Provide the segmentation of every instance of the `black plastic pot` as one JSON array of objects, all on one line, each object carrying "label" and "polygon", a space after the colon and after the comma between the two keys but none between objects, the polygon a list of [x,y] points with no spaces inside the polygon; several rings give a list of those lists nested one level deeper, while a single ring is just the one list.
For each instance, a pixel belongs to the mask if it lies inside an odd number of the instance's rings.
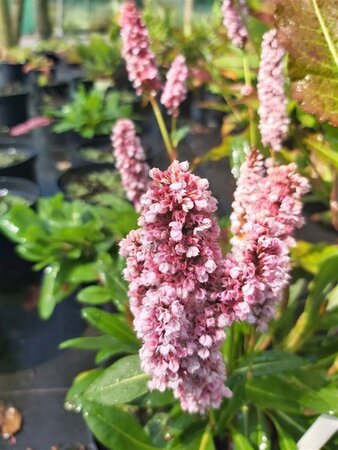
[{"label": "black plastic pot", "polygon": [[25,122],[28,118],[28,93],[25,92],[14,95],[0,96],[0,126],[12,127],[21,123]]},{"label": "black plastic pot", "polygon": [[0,143],[0,153],[6,151],[10,148],[14,149],[25,154],[26,155],[26,159],[8,166],[0,167],[0,176],[3,177],[11,176],[12,177],[19,177],[34,181],[36,180],[35,173],[35,162],[37,155],[37,151],[31,147],[23,144],[19,142],[7,143]]},{"label": "black plastic pot", "polygon": [[81,150],[88,148],[92,148],[106,153],[113,154],[112,145],[109,136],[97,136],[87,142],[82,143],[77,149],[74,155],[73,159],[73,163],[76,165],[100,164],[107,164],[106,162],[94,161],[86,158],[81,154]]},{"label": "black plastic pot", "polygon": [[[9,288],[12,286],[17,286],[35,277],[33,276],[31,269],[32,264],[20,258],[15,251],[15,245],[0,233],[0,286],[1,290]],[[34,205],[39,197],[39,189],[36,184],[26,179],[14,177],[0,177],[0,193],[5,191],[5,192],[25,199],[30,206]]]},{"label": "black plastic pot", "polygon": [[69,83],[65,82],[58,82],[60,83],[55,83],[40,87],[39,91],[40,97],[40,102],[43,104],[51,104],[54,106],[60,106],[70,100],[70,88]]},{"label": "black plastic pot", "polygon": [[0,338],[0,372],[10,372],[29,369],[54,358],[59,352],[58,347],[62,341],[81,335],[86,326],[81,318],[80,310],[81,306],[75,301],[75,296],[71,296],[57,306],[51,318],[47,321],[42,321],[39,317],[35,304],[39,294],[39,283],[23,286],[17,280],[17,288],[15,293],[7,292],[0,300],[0,319],[1,323]]},{"label": "black plastic pot", "polygon": [[22,83],[24,81],[25,77],[23,70],[24,65],[22,64],[12,64],[5,62],[1,62],[0,65],[0,88],[4,88],[10,84]]},{"label": "black plastic pot", "polygon": [[69,169],[60,176],[58,180],[58,185],[60,189],[64,194],[66,198],[70,200],[74,200],[67,191],[67,185],[75,180],[80,178],[93,172],[98,172],[107,170],[116,171],[114,164],[107,163],[103,164],[92,163],[86,165],[75,167]]}]

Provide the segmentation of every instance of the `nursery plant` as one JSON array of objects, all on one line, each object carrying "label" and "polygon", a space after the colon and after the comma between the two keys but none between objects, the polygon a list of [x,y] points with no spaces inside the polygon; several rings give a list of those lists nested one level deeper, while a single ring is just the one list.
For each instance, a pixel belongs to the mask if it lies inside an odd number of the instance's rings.
[{"label": "nursery plant", "polygon": [[86,76],[90,79],[113,79],[113,76],[117,68],[122,62],[119,45],[119,41],[115,39],[105,39],[103,36],[96,34],[91,35],[89,44],[79,44],[77,50],[81,58],[83,66],[86,71]]},{"label": "nursery plant", "polygon": [[74,173],[74,177],[69,177],[67,182],[64,186],[64,190],[67,197],[73,199],[81,199],[91,203],[96,203],[103,204],[107,206],[111,204],[112,199],[120,198],[123,199],[124,195],[119,175],[112,164],[110,167],[105,165],[102,170],[98,170],[93,167],[93,170],[86,173]]},{"label": "nursery plant", "polygon": [[[26,205],[16,204],[5,214],[0,219],[0,229],[5,236],[17,243],[17,252],[22,258],[34,263],[34,270],[42,271],[42,284],[39,301],[39,311],[42,318],[47,319],[51,316],[56,305],[65,298],[86,285],[78,294],[80,301],[88,299],[88,293],[93,294],[92,301],[94,305],[113,299],[124,285],[122,281],[118,283],[120,287],[115,286],[115,280],[121,277],[117,268],[121,264],[117,249],[116,244],[129,230],[135,226],[137,216],[130,204],[121,199],[111,197],[110,208],[106,208],[87,204],[81,201],[66,202],[62,195],[58,194],[54,197],[39,200],[36,211]],[[95,284],[91,289],[90,284]]]},{"label": "nursery plant", "polygon": [[66,105],[60,110],[54,109],[50,109],[46,112],[48,116],[58,120],[54,127],[54,131],[60,133],[72,130],[76,132],[84,138],[90,139],[97,135],[109,135],[111,131],[112,126],[119,117],[130,117],[132,113],[132,108],[130,104],[123,101],[123,95],[117,91],[107,93],[98,89],[92,89],[88,93],[82,85],[75,94],[72,102]]},{"label": "nursery plant", "polygon": [[[163,81],[150,45],[149,33],[133,0],[123,3],[120,17],[122,53],[130,80],[139,96],[153,107],[170,164],[166,170],[150,169],[132,120],[120,119],[113,127],[112,144],[122,184],[129,202],[113,201],[110,207],[93,206],[78,202],[64,202],[61,196],[41,201],[37,214],[21,204],[13,207],[0,221],[3,232],[17,242],[20,255],[36,262],[36,269],[45,268],[40,307],[41,317],[48,318],[59,299],[88,282],[77,296],[86,306],[81,315],[98,331],[96,336],[72,339],[61,346],[95,351],[98,367],[78,375],[68,393],[64,407],[81,413],[98,440],[109,449],[187,449],[297,449],[297,442],[320,414],[337,415],[337,283],[338,245],[295,241],[294,232],[303,225],[303,200],[310,191],[317,198],[325,198],[333,214],[337,198],[332,197],[336,156],[333,146],[336,138],[335,99],[327,102],[327,92],[316,89],[320,83],[335,83],[337,79],[333,1],[278,0],[274,16],[265,11],[260,15],[261,45],[257,52],[257,25],[244,1],[224,0],[222,6],[223,31],[228,35],[224,48],[230,50],[219,67],[209,56],[204,66],[210,76],[210,88],[225,98],[224,144],[192,162],[179,162],[179,138],[183,133],[177,126],[180,106],[185,98],[190,71],[182,52],[177,52]],[[194,168],[205,161],[216,160],[230,155],[237,184],[230,218],[217,218],[217,203],[206,180],[194,173]],[[287,73],[294,88],[294,101],[299,101],[302,109],[288,101]],[[313,36],[303,47],[302,31],[306,22]],[[114,313],[96,307],[104,303],[113,304]],[[325,448],[335,448],[338,442],[333,440]],[[286,50],[289,54],[289,69],[285,67]],[[310,137],[314,149],[305,146]],[[296,52],[302,48],[302,59]],[[135,209],[139,215],[137,226]]]},{"label": "nursery plant", "polygon": [[[308,180],[297,172],[296,160],[303,174],[307,174],[307,164],[301,165],[299,160],[304,154],[304,148],[284,147],[289,129],[295,127],[294,135],[307,137],[310,133],[299,119],[311,121],[334,137],[335,131],[300,112],[290,125],[285,85],[284,51],[279,40],[280,28],[264,33],[258,73],[258,60],[246,54],[255,50],[245,23],[249,13],[242,2],[223,1],[222,12],[229,39],[240,62],[239,75],[229,87],[217,85],[227,104],[229,123],[225,122],[224,129],[233,130],[244,121],[246,130],[239,140],[229,135],[228,150],[214,148],[203,160],[219,159],[219,153],[231,154],[234,174],[238,179],[228,233],[229,240],[221,247],[231,249],[223,256],[219,246],[220,231],[215,218],[216,204],[209,190],[207,181],[193,174],[187,163],[177,163],[177,148],[167,130],[156,100],[161,81],[142,20],[132,1],[123,5],[121,15],[122,51],[130,78],[138,94],[143,96],[153,105],[171,165],[164,172],[154,168],[150,173],[152,181],[130,196],[140,214],[139,229],[131,232],[120,244],[120,253],[128,261],[123,275],[129,283],[128,302],[115,304],[120,312],[113,314],[91,308],[84,308],[83,316],[101,332],[100,337],[68,341],[63,347],[87,348],[97,352],[96,361],[102,367],[79,375],[67,396],[66,408],[80,411],[98,439],[109,448],[155,448],[192,449],[235,448],[241,449],[264,448],[296,449],[296,443],[320,413],[336,414],[337,372],[335,323],[338,250],[336,245],[295,242],[292,232],[303,224],[301,201],[310,188]],[[125,189],[144,172],[134,170],[140,148],[132,125],[125,120],[115,126],[112,140]],[[182,69],[185,60],[175,60],[169,72],[160,100],[174,118],[185,95],[187,71]],[[322,13],[329,11],[305,2],[304,8],[315,15],[315,30],[325,38],[331,52],[330,35],[323,27]],[[130,312],[134,317],[133,326],[141,348],[137,354],[135,336],[130,336]],[[326,152],[323,163],[336,164],[333,150]],[[132,48],[139,46],[138,58],[133,57]],[[112,338],[121,340],[120,346],[108,340]],[[254,94],[257,76],[258,99]],[[322,94],[312,92],[314,100]],[[326,147],[333,141],[327,138]]]},{"label": "nursery plant", "polygon": [[100,163],[112,163],[114,162],[114,158],[113,154],[105,149],[101,149],[92,147],[91,146],[87,147],[87,146],[79,149],[78,153],[82,160],[89,162]]}]

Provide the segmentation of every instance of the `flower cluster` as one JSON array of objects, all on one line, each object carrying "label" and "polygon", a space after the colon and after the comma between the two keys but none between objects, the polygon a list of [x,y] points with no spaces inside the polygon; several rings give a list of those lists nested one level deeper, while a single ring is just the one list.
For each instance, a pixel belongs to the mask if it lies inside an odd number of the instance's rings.
[{"label": "flower cluster", "polygon": [[257,87],[260,105],[258,111],[260,118],[259,126],[262,138],[262,142],[266,146],[270,145],[273,150],[277,151],[281,150],[282,142],[286,137],[288,132],[289,120],[286,110],[287,102],[284,90],[285,77],[283,71],[283,63],[284,51],[278,42],[276,29],[272,29],[264,34],[262,44],[262,48]]},{"label": "flower cluster", "polygon": [[49,118],[43,117],[37,117],[30,119],[25,122],[15,126],[15,127],[11,128],[10,132],[10,136],[17,137],[15,136],[20,136],[28,133],[34,130],[42,127],[49,126],[52,122],[53,121]]},{"label": "flower cluster", "polygon": [[111,138],[116,160],[116,166],[120,173],[123,186],[129,200],[134,204],[137,211],[140,211],[140,199],[147,189],[149,181],[148,175],[149,173],[149,167],[145,160],[145,154],[141,144],[140,140],[136,135],[135,127],[132,121],[126,119],[122,119],[117,121],[113,129]]},{"label": "flower cluster", "polygon": [[253,150],[248,156],[246,162],[242,165],[231,216],[233,237],[231,242],[233,246],[232,252],[226,259],[224,263],[223,288],[221,299],[223,306],[223,311],[231,322],[235,320],[244,320],[256,325],[263,330],[273,316],[276,306],[281,298],[282,292],[289,280],[290,260],[289,249],[294,243],[292,235],[295,229],[303,224],[301,213],[302,209],[301,196],[309,190],[308,181],[297,174],[295,165],[278,166],[270,160],[264,161],[257,151]]},{"label": "flower cluster", "polygon": [[175,117],[178,117],[179,113],[179,108],[181,104],[186,98],[187,92],[186,84],[189,72],[184,56],[178,55],[173,62],[167,74],[167,79],[161,98],[161,103],[167,108],[169,113]]},{"label": "flower cluster", "polygon": [[148,32],[136,7],[134,1],[128,1],[122,5],[121,10],[120,24],[121,28],[122,48],[122,55],[125,60],[129,78],[138,95],[146,93],[152,95],[158,91],[161,85],[158,70],[156,64],[154,55],[150,49]]},{"label": "flower cluster", "polygon": [[183,409],[192,413],[198,412],[203,413],[208,409],[218,407],[224,397],[230,396],[231,392],[225,385],[226,374],[220,347],[225,338],[224,328],[227,324],[227,319],[221,312],[218,300],[221,279],[222,257],[218,242],[219,228],[212,215],[216,208],[216,202],[208,189],[208,181],[190,173],[188,164],[174,161],[166,171],[162,172],[158,169],[150,170],[152,181],[147,192],[142,198],[142,214],[139,220],[140,229],[133,231],[121,243],[121,254],[127,258],[126,278],[129,282],[129,294],[131,310],[134,316],[134,326],[143,344],[140,354],[143,370],[151,375],[150,388],[162,391],[171,388]]},{"label": "flower cluster", "polygon": [[[222,9],[223,23],[227,30],[228,37],[233,44],[234,45],[241,48],[244,46],[248,38],[248,33],[246,28],[243,23],[242,18],[236,8],[233,0],[223,0]],[[247,9],[245,4],[245,0],[239,0],[239,6],[241,7],[241,11],[242,15],[247,15]]]}]

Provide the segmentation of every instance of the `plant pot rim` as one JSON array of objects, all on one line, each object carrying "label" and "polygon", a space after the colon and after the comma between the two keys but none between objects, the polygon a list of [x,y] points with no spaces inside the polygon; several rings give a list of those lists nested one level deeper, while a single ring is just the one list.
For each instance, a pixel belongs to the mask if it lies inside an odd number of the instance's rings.
[{"label": "plant pot rim", "polygon": [[0,100],[3,99],[15,97],[24,97],[29,95],[28,91],[24,90],[22,90],[18,93],[12,94],[0,95]]},{"label": "plant pot rim", "polygon": [[18,62],[12,63],[8,61],[2,60],[0,62],[0,67],[1,65],[6,66],[6,65],[11,66],[20,66],[22,67],[26,64],[24,63],[20,63]]},{"label": "plant pot rim", "polygon": [[[7,189],[10,194],[14,189],[17,196],[18,195],[28,201],[28,205],[32,206],[40,196],[40,193],[38,185],[32,181],[24,178],[11,176],[0,176],[0,189]],[[29,194],[27,195],[20,195],[22,194]]]},{"label": "plant pot rim", "polygon": [[102,171],[109,169],[116,172],[116,166],[112,163],[98,163],[88,163],[84,165],[72,167],[68,169],[62,174],[58,178],[57,182],[60,189],[64,192],[64,187],[71,176],[76,175],[85,175],[93,172],[97,172]]},{"label": "plant pot rim", "polygon": [[37,156],[38,151],[34,149],[30,146],[29,145],[14,141],[12,142],[5,143],[0,141],[0,152],[5,151],[10,148],[14,148],[15,150],[20,151],[25,154],[26,158],[20,161],[15,162],[15,163],[4,166],[0,166],[0,172],[1,174],[1,170],[11,168],[19,167],[23,164]]}]

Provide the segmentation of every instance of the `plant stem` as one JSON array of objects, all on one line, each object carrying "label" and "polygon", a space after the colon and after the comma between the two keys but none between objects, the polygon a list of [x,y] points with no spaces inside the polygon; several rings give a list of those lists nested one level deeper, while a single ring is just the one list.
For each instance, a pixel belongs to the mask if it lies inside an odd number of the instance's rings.
[{"label": "plant stem", "polygon": [[229,99],[223,94],[222,96],[225,102],[236,119],[239,123],[241,121],[241,117],[238,114],[236,110],[232,104],[231,103]]},{"label": "plant stem", "polygon": [[249,438],[249,419],[248,415],[249,409],[247,405],[246,404],[242,406],[243,420],[244,431],[244,435],[248,440]]},{"label": "plant stem", "polygon": [[185,36],[189,36],[191,34],[192,30],[192,20],[194,5],[194,0],[185,0],[184,3],[184,32]]},{"label": "plant stem", "polygon": [[10,48],[13,43],[13,39],[11,26],[12,22],[11,20],[9,3],[5,0],[0,0],[0,45],[6,48]]},{"label": "plant stem", "polygon": [[176,133],[177,127],[177,118],[173,116],[172,115],[171,122],[171,131],[172,135],[174,133]]},{"label": "plant stem", "polygon": [[[251,147],[255,147],[256,145],[256,135],[254,119],[254,112],[252,108],[248,106],[248,110],[250,135],[250,143]],[[243,68],[245,84],[247,86],[251,86],[251,77],[248,59],[247,55],[244,51],[242,60],[243,64]]]},{"label": "plant stem", "polygon": [[149,101],[152,107],[159,127],[165,147],[169,157],[170,161],[174,161],[177,158],[176,151],[174,148],[166,127],[161,111],[155,97],[154,97],[150,95],[149,97]]}]

